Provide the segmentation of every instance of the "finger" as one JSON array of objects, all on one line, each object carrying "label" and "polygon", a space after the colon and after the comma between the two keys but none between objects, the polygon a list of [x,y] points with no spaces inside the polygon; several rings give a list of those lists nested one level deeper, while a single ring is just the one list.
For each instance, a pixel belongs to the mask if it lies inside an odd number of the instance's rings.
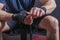
[{"label": "finger", "polygon": [[40,9],[38,9],[37,13],[37,17],[41,16],[40,15]]},{"label": "finger", "polygon": [[33,23],[33,19],[31,15],[30,20],[31,18],[30,22],[31,20],[30,25]]},{"label": "finger", "polygon": [[41,13],[41,10],[39,10],[39,17]]},{"label": "finger", "polygon": [[30,12],[31,12],[32,15],[36,15],[37,9],[36,7],[33,7]]},{"label": "finger", "polygon": [[45,15],[45,11],[43,9],[42,11],[42,15]]},{"label": "finger", "polygon": [[27,12],[28,15],[30,15],[30,12]]},{"label": "finger", "polygon": [[36,8],[34,8],[34,11],[33,15],[37,16],[37,13],[38,9]]},{"label": "finger", "polygon": [[40,17],[44,15],[45,15],[45,11],[41,9],[41,12]]},{"label": "finger", "polygon": [[43,12],[41,10],[40,17],[43,15]]},{"label": "finger", "polygon": [[33,14],[34,10],[34,9],[33,7],[30,11],[30,14]]}]

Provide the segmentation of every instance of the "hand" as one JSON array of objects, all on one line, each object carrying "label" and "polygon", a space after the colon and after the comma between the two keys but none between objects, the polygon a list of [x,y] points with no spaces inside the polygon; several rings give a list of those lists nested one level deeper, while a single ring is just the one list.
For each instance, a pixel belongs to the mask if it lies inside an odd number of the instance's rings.
[{"label": "hand", "polygon": [[24,24],[29,25],[31,25],[33,23],[33,19],[31,15],[30,15],[26,16],[26,18],[24,20]]},{"label": "hand", "polygon": [[42,16],[46,13],[45,12],[43,9],[35,7],[33,7],[30,11],[30,16],[31,14],[33,18],[37,18]]}]

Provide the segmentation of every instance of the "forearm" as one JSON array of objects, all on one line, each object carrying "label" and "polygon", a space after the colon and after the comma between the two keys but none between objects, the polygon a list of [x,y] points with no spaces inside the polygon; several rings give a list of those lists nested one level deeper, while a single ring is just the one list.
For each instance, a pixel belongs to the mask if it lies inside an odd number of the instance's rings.
[{"label": "forearm", "polygon": [[10,20],[11,22],[12,18],[12,14],[11,14],[7,12],[2,10],[4,6],[4,4],[0,3],[0,19],[1,21],[5,21]]},{"label": "forearm", "polygon": [[55,0],[47,0],[49,1],[45,3],[42,7],[45,7],[46,9],[46,14],[50,14],[51,13],[55,10],[56,6]]},{"label": "forearm", "polygon": [[19,23],[23,23],[24,20],[27,15],[28,15],[26,11],[24,11],[24,10],[17,14],[14,14],[8,13],[4,11],[0,10],[0,20],[5,21],[19,21]]},{"label": "forearm", "polygon": [[6,12],[2,10],[0,10],[0,20],[5,21],[10,20],[8,21],[12,21],[12,16],[13,14]]}]

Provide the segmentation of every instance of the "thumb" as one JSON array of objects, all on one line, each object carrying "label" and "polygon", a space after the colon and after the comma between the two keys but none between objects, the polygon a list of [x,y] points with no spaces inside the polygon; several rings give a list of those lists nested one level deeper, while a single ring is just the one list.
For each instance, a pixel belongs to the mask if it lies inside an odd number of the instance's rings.
[{"label": "thumb", "polygon": [[31,23],[30,21],[30,26],[33,22],[33,19],[31,15],[30,19]]}]

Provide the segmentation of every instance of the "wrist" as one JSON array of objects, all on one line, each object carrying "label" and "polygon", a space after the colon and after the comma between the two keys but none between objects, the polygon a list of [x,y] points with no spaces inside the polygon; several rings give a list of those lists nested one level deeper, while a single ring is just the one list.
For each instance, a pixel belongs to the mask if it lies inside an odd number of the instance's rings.
[{"label": "wrist", "polygon": [[46,14],[47,9],[45,7],[41,7],[41,8],[45,13]]},{"label": "wrist", "polygon": [[12,16],[12,20],[17,21],[18,20],[18,16],[20,15],[16,14],[13,14]]},{"label": "wrist", "polygon": [[27,15],[28,15],[26,11],[22,11],[18,14],[14,14],[12,15],[12,19],[16,21],[19,21],[19,23],[23,23],[24,20]]}]

